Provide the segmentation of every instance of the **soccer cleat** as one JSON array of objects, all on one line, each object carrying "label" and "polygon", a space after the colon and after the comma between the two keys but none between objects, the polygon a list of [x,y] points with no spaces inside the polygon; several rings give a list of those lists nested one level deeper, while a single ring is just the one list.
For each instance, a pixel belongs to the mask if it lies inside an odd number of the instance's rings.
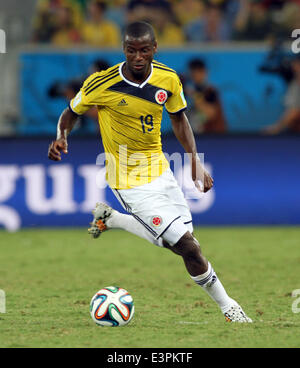
[{"label": "soccer cleat", "polygon": [[245,313],[241,307],[237,304],[233,305],[224,313],[225,318],[227,322],[231,322],[248,323],[252,323],[252,321]]},{"label": "soccer cleat", "polygon": [[92,237],[96,239],[97,238],[101,235],[101,233],[107,230],[106,222],[113,212],[113,209],[109,206],[104,203],[97,203],[95,208],[92,212],[94,216],[94,218],[91,224],[91,226],[88,230],[88,233],[92,235]]}]

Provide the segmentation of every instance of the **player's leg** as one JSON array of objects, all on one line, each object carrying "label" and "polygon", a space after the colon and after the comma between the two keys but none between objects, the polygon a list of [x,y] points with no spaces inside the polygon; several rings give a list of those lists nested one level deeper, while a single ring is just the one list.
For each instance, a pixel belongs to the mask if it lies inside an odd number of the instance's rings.
[{"label": "player's leg", "polygon": [[236,302],[229,297],[210,264],[201,253],[199,244],[187,228],[190,224],[186,225],[178,219],[170,224],[162,236],[156,238],[148,228],[131,215],[123,214],[102,203],[97,205],[94,211],[94,218],[93,225],[88,231],[96,238],[104,231],[110,228],[120,228],[147,240],[156,245],[165,247],[183,258],[186,268],[192,279],[206,291],[219,306],[228,321],[250,322],[250,321]]},{"label": "player's leg", "polygon": [[[227,320],[243,322],[247,322],[251,321],[244,313],[237,303],[229,297],[210,264],[201,253],[199,244],[192,234],[193,229],[191,221],[191,215],[180,188],[175,188],[177,184],[172,183],[172,178],[166,174],[154,184],[141,187],[135,189],[115,191],[116,196],[125,209],[133,215],[128,215],[122,214],[108,206],[103,204],[98,205],[95,210],[93,223],[91,229],[99,229],[94,232],[90,231],[95,237],[108,228],[121,228],[145,239],[156,245],[164,246],[182,257],[188,272],[193,280],[205,290],[216,302],[219,305]],[[172,202],[172,196],[169,198],[165,193],[159,192],[164,186],[164,180],[168,183],[167,194],[172,193],[176,199],[174,206]]]},{"label": "player's leg", "polygon": [[[93,212],[94,218],[88,231],[94,238],[98,238],[102,232],[112,228],[119,228],[132,233],[147,240],[156,245],[162,246],[162,238],[159,238],[159,233],[162,228],[162,224],[154,225],[152,219],[153,215],[160,214],[156,210],[164,201],[166,206],[169,206],[169,201],[165,194],[160,192],[168,181],[169,172],[165,172],[157,179],[147,184],[130,189],[124,190],[120,190],[112,189],[115,196],[122,206],[129,214],[123,214],[113,209],[109,206],[103,203],[97,203]],[[153,197],[155,197],[155,206],[153,206]],[[156,225],[158,231],[156,231]]]},{"label": "player's leg", "polygon": [[171,251],[176,254],[182,257],[186,268],[189,274],[193,277],[202,274],[206,273],[208,270],[208,262],[201,252],[200,246],[196,239],[187,231],[179,240],[177,243],[172,246],[165,240],[163,242],[163,246]]},{"label": "player's leg", "polygon": [[188,231],[177,241],[178,234],[171,226],[164,235],[163,246],[178,255],[182,257],[187,270],[191,278],[208,293],[208,294],[219,306],[227,321],[240,322],[252,322],[251,320],[244,312],[237,302],[229,296],[211,265],[202,254],[199,244],[192,234]]},{"label": "player's leg", "polygon": [[211,265],[203,255],[201,251],[200,246],[193,234],[193,227],[190,210],[182,191],[172,173],[168,172],[166,176],[169,184],[167,193],[169,198],[169,202],[173,204],[181,215],[180,221],[186,226],[175,222],[162,236],[163,240],[163,246],[169,249],[182,257],[186,268],[191,278],[207,292],[210,296],[219,306],[228,321],[250,322],[251,321],[245,314],[236,301],[229,297],[222,284],[216,274]]},{"label": "player's leg", "polygon": [[[173,178],[172,170],[168,170],[157,179],[147,184],[130,189],[120,190],[112,189],[115,196],[122,206],[129,214],[124,214],[111,208],[111,207],[103,203],[98,203],[93,212],[94,218],[88,231],[94,238],[98,238],[102,232],[112,228],[119,228],[134,234],[158,246],[162,246],[163,239],[159,236],[164,230],[176,217],[180,217],[175,206],[173,209],[167,196],[164,189],[167,184],[169,191],[174,187],[174,183],[169,180]],[[167,213],[167,217],[163,219],[160,213],[164,206],[167,209],[161,212]],[[188,209],[188,216],[184,219],[191,224],[192,220]],[[155,216],[163,222],[154,224]]]},{"label": "player's leg", "polygon": [[128,214],[123,214],[104,203],[97,203],[95,208],[93,212],[94,218],[88,231],[95,239],[99,237],[101,233],[110,229],[121,229],[131,233],[140,237],[158,246],[162,246],[162,239],[156,239],[153,234],[150,228],[147,227],[139,221],[132,215]]}]

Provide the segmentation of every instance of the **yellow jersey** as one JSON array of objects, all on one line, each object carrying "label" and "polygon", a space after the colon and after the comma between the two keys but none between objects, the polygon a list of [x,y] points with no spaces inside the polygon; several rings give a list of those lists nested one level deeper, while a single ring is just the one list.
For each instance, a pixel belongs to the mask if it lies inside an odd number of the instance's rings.
[{"label": "yellow jersey", "polygon": [[126,79],[122,72],[122,67],[125,62],[116,65],[104,71],[94,73],[86,79],[80,91],[70,102],[70,109],[79,116],[93,106],[97,106],[100,130],[106,157],[106,178],[111,188],[118,189],[127,189],[149,183],[159,176],[168,168],[169,164],[162,151],[161,136],[161,126],[163,107],[171,114],[186,109],[186,101],[184,97],[182,85],[178,76],[174,70],[154,60],[151,64],[151,70],[147,79],[143,83],[138,84]]}]

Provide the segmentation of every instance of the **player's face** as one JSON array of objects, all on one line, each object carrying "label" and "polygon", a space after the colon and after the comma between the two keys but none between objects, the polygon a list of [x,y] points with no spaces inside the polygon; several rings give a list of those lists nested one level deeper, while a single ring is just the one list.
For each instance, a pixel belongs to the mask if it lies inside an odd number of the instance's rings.
[{"label": "player's face", "polygon": [[128,69],[135,78],[140,79],[145,78],[148,74],[150,70],[150,66],[157,48],[157,44],[151,40],[150,35],[146,35],[139,38],[135,38],[126,36],[124,43],[124,53],[126,57],[126,65]]}]

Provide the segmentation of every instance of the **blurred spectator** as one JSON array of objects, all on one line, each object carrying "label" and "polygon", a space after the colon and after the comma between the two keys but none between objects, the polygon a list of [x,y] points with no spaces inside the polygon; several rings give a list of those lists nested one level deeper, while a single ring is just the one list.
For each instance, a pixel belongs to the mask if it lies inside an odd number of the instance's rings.
[{"label": "blurred spectator", "polygon": [[37,12],[34,18],[33,31],[33,36],[32,38],[34,42],[39,42],[41,43],[46,42],[50,42],[53,34],[55,30],[55,12],[51,8],[50,2],[47,3],[39,1],[37,5]]},{"label": "blurred spectator", "polygon": [[278,121],[263,130],[264,133],[272,135],[277,134],[284,132],[289,132],[300,133],[300,54],[297,54],[293,59],[291,63],[292,70],[294,74],[293,79],[288,86],[286,94],[284,100],[285,109],[283,114]]},{"label": "blurred spectator", "polygon": [[289,84],[294,77],[294,75],[291,64],[291,58],[290,53],[284,47],[284,39],[278,38],[271,38],[271,49],[263,63],[260,65],[258,70],[262,73],[267,73],[274,74],[280,77],[285,83]]},{"label": "blurred spectator", "polygon": [[82,86],[82,84],[87,77],[93,73],[108,69],[109,65],[106,60],[98,59],[94,61],[89,69],[88,74],[79,78],[72,79],[72,80],[66,83],[64,82],[57,81],[49,88],[48,93],[49,98],[60,98],[62,97],[68,100],[72,99],[75,96]]},{"label": "blurred spectator", "polygon": [[56,10],[56,16],[55,29],[51,38],[51,43],[58,46],[72,46],[81,42],[81,36],[78,28],[75,24],[73,10],[72,8],[66,6],[62,6]]},{"label": "blurred spectator", "polygon": [[[87,77],[87,75],[81,77],[73,79],[66,83],[65,82],[57,81],[51,85],[48,91],[48,96],[51,98],[61,98],[65,99],[67,103],[76,95],[82,86],[83,82]],[[109,65],[106,60],[100,59],[96,59],[92,64],[88,71],[88,75],[108,69]],[[96,107],[93,107],[85,114],[81,116],[79,124],[81,128],[85,128],[86,124],[87,124],[86,117],[90,118],[97,122],[98,122],[98,112]]]},{"label": "blurred spectator", "polygon": [[213,42],[228,41],[230,38],[230,26],[226,19],[222,10],[218,5],[211,4],[207,4],[205,7],[204,13],[200,15],[197,19],[186,25],[185,29],[185,33],[187,41],[196,42]]},{"label": "blurred spectator", "polygon": [[196,0],[178,0],[173,4],[174,11],[178,20],[183,27],[187,25],[186,24],[190,23],[196,19],[203,14],[204,8],[204,4],[202,1]]},{"label": "blurred spectator", "polygon": [[118,25],[119,29],[123,32],[126,22],[126,18],[125,13],[126,15],[127,0],[111,0],[107,2],[108,6],[106,12],[106,19]]},{"label": "blurred spectator", "polygon": [[274,16],[274,21],[275,25],[276,35],[284,38],[288,39],[294,29],[300,29],[300,3],[292,2],[286,2],[280,10],[276,12],[276,16]]},{"label": "blurred spectator", "polygon": [[157,10],[164,9],[169,12],[171,13],[173,12],[172,7],[169,1],[167,0],[129,0],[128,2],[127,9],[129,13],[129,17],[128,21],[131,22],[136,20],[135,17],[137,16],[141,16],[145,17],[148,15],[149,17],[149,12],[150,12],[155,9]]},{"label": "blurred spectator", "polygon": [[261,0],[262,4],[264,5],[266,9],[271,10],[280,10],[286,2],[286,0]]},{"label": "blurred spectator", "polygon": [[157,39],[159,46],[182,46],[185,41],[185,37],[181,27],[174,18],[172,13],[170,13],[164,8],[159,9],[155,9],[153,13],[152,24],[155,30]]},{"label": "blurred spectator", "polygon": [[[37,3],[37,8],[33,23],[33,34],[32,38],[34,42],[51,42],[55,34],[60,31],[62,27],[66,27],[66,24],[62,25],[61,23],[70,23],[75,28],[77,33],[80,26],[82,18],[82,8],[79,2],[81,0],[39,0]],[[67,18],[71,18],[67,22]],[[70,10],[66,10],[67,7]]]},{"label": "blurred spectator", "polygon": [[88,5],[88,19],[83,25],[82,29],[82,33],[83,41],[89,45],[97,47],[115,47],[120,45],[121,39],[120,31],[117,25],[112,22],[105,19],[105,13],[107,6],[105,2],[100,0],[92,0]]},{"label": "blurred spectator", "polygon": [[145,21],[149,23],[154,27],[158,44],[161,46],[180,46],[184,44],[185,38],[180,25],[176,18],[175,14],[169,2],[164,0],[140,0],[142,1],[133,0],[128,3],[128,22],[137,21]]},{"label": "blurred spectator", "polygon": [[222,9],[224,20],[227,24],[227,27],[229,27],[230,33],[230,39],[232,39],[232,34],[234,27],[235,21],[240,8],[240,0],[221,0],[220,8]]},{"label": "blurred spectator", "polygon": [[260,41],[264,40],[270,36],[273,32],[272,19],[270,14],[265,7],[262,1],[256,0],[240,0],[240,8],[236,18],[234,31],[233,35],[233,39],[237,40],[252,41]]},{"label": "blurred spectator", "polygon": [[192,128],[195,133],[212,133],[221,134],[226,132],[226,124],[221,103],[217,89],[207,82],[207,69],[203,60],[199,59],[194,59],[189,62],[189,75],[186,81],[183,82],[185,93],[190,103],[190,111],[188,115]]}]

